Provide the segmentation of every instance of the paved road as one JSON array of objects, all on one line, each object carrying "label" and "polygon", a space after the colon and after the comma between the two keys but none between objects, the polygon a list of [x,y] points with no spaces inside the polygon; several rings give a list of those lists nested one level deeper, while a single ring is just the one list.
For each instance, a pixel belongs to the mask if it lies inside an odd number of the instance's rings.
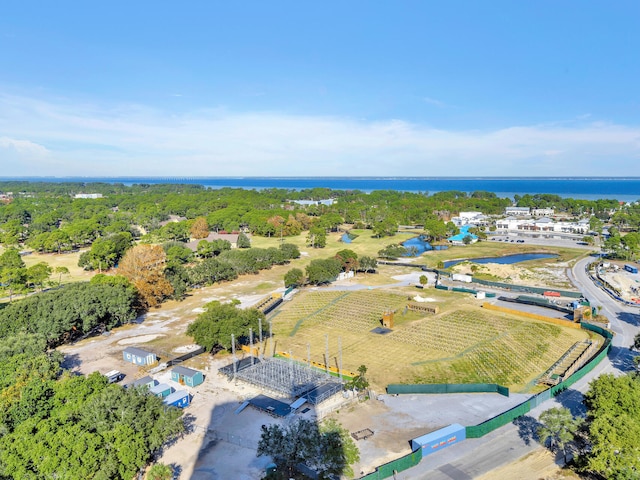
[{"label": "paved road", "polygon": [[540,447],[533,436],[537,426],[536,418],[545,410],[558,406],[565,406],[575,414],[583,413],[582,396],[587,389],[590,381],[603,373],[619,373],[631,370],[633,354],[629,349],[634,337],[640,329],[640,309],[621,305],[593,284],[585,272],[585,267],[594,258],[588,258],[578,261],[570,273],[571,280],[592,304],[602,306],[601,312],[611,320],[611,329],[616,333],[609,356],[604,360],[591,372],[566,391],[532,411],[526,416],[479,439],[468,440],[425,457],[419,465],[396,475],[396,480],[469,480],[486,473],[500,466],[514,461]]}]

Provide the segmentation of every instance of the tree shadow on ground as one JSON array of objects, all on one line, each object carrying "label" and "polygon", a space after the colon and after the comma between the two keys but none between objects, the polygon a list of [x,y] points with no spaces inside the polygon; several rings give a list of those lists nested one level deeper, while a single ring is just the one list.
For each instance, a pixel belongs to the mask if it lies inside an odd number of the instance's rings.
[{"label": "tree shadow on ground", "polygon": [[170,466],[172,470],[173,476],[172,475],[172,480],[179,480],[182,473],[183,468],[179,465],[174,464],[170,464]]},{"label": "tree shadow on ground", "polygon": [[618,312],[616,316],[619,320],[629,324],[636,327],[640,327],[640,314],[625,312]]},{"label": "tree shadow on ground", "polygon": [[612,346],[608,356],[611,363],[613,367],[623,372],[627,372],[635,370],[633,358],[638,354],[628,347]]},{"label": "tree shadow on ground", "polygon": [[574,417],[586,415],[586,408],[583,402],[584,398],[583,393],[578,390],[572,389],[570,388],[565,390],[560,393],[555,397],[557,402],[559,402],[561,406],[568,409]]},{"label": "tree shadow on ground", "polygon": [[531,416],[527,415],[516,418],[513,423],[518,429],[518,435],[524,442],[527,446],[531,444],[532,441],[539,441],[539,439],[537,431],[541,424],[538,420]]},{"label": "tree shadow on ground", "polygon": [[64,369],[69,371],[74,374],[78,374],[79,372],[78,370],[82,363],[81,357],[77,354],[65,354],[64,359],[61,366]]}]

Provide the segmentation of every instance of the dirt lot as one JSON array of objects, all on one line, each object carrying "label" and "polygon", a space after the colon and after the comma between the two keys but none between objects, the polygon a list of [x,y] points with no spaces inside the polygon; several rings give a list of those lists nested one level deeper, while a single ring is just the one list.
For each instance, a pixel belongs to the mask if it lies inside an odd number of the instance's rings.
[{"label": "dirt lot", "polygon": [[[617,271],[611,268],[602,271],[601,276],[614,287],[618,289],[624,299],[631,302],[635,302],[637,300],[640,304],[640,274],[635,274],[625,271],[623,263],[614,264],[618,267]],[[634,265],[640,268],[640,265],[636,264]]]}]

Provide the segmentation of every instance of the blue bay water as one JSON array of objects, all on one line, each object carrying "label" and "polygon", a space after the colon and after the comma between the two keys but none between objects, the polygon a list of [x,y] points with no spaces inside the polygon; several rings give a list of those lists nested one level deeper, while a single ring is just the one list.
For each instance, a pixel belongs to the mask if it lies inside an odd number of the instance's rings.
[{"label": "blue bay water", "polygon": [[359,190],[365,192],[377,190],[390,190],[429,193],[456,190],[469,193],[475,191],[487,191],[496,193],[500,197],[512,198],[517,194],[551,194],[579,199],[593,199],[605,198],[623,201],[636,201],[640,199],[640,177],[623,178],[619,177],[431,177],[410,177],[405,177],[44,177],[0,178],[0,180],[19,180],[61,182],[92,182],[121,183],[126,185],[139,184],[177,183],[196,184],[215,189],[227,187],[259,190],[273,188],[296,190],[316,188],[328,188],[338,190]]}]

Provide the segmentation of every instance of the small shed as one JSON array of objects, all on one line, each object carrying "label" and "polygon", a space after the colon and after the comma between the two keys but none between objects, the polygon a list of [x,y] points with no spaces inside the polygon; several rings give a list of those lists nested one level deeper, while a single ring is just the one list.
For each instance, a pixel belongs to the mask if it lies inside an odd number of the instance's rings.
[{"label": "small shed", "polygon": [[192,387],[200,385],[203,381],[203,376],[202,372],[184,367],[180,366],[177,366],[172,369],[171,374],[171,380],[178,382],[182,385],[186,385]]},{"label": "small shed", "polygon": [[127,388],[144,387],[151,388],[155,386],[157,382],[153,378],[149,376],[145,376],[131,383],[126,385]]},{"label": "small shed", "polygon": [[191,400],[190,394],[186,391],[181,390],[173,393],[164,398],[163,403],[169,406],[174,406],[180,408],[184,408],[190,404],[190,398]]},{"label": "small shed", "polygon": [[153,364],[157,362],[157,356],[153,353],[139,348],[133,347],[128,347],[123,350],[123,359],[128,362],[133,363],[137,365],[149,365]]},{"label": "small shed", "polygon": [[161,398],[165,398],[171,394],[173,389],[170,385],[164,383],[153,386],[149,389],[150,393],[157,396]]}]

